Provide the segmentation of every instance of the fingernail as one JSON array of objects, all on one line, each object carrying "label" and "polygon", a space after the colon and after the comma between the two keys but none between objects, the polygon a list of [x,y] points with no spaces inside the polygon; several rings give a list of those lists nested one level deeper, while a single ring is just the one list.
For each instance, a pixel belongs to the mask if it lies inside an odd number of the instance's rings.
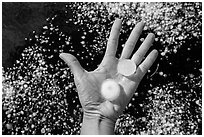
[{"label": "fingernail", "polygon": [[139,22],[141,25],[141,26],[145,26],[145,22],[143,20]]},{"label": "fingernail", "polygon": [[119,18],[117,18],[116,17],[115,22],[117,22],[121,23],[123,21]]},{"label": "fingernail", "polygon": [[65,59],[66,53],[60,53],[59,56],[61,59],[65,61]]}]

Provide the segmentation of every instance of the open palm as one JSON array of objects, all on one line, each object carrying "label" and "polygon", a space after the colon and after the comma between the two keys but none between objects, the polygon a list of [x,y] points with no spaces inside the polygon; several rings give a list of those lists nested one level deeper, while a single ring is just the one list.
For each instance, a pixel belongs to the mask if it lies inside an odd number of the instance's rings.
[{"label": "open palm", "polygon": [[[126,43],[121,55],[119,59],[115,57],[117,49],[119,36],[122,22],[119,18],[114,23],[111,30],[109,39],[107,45],[106,53],[101,63],[97,69],[93,71],[89,72],[83,69],[77,59],[73,55],[66,53],[61,53],[60,56],[69,66],[73,72],[74,76],[75,83],[77,88],[80,101],[84,111],[88,115],[100,115],[115,121],[118,117],[122,113],[126,106],[129,102],[143,77],[151,66],[157,57],[158,53],[155,49],[148,55],[144,61],[143,60],[146,53],[151,46],[154,40],[154,34],[149,34],[138,50],[134,54],[131,58],[130,57],[138,39],[142,31],[144,26],[143,22],[138,23],[133,30],[130,35]],[[113,101],[109,101],[104,98],[101,94],[101,88],[102,82],[107,79],[114,79],[120,86],[121,90],[120,95],[117,99]],[[130,59],[135,62],[137,66],[135,73],[128,77],[124,76],[117,71],[117,66],[119,61],[124,59]]]}]

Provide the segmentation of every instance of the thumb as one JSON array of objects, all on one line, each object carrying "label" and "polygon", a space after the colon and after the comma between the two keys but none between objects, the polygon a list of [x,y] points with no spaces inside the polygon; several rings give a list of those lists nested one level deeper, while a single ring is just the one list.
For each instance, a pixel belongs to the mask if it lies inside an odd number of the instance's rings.
[{"label": "thumb", "polygon": [[84,70],[80,64],[76,57],[68,53],[61,53],[59,56],[70,68],[72,72],[73,73],[75,78],[78,79],[80,79],[84,72]]}]

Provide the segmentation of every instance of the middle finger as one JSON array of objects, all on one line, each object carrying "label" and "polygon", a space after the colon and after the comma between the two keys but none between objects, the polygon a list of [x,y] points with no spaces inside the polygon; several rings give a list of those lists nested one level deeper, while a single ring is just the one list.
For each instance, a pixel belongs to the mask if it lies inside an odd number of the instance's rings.
[{"label": "middle finger", "polygon": [[121,55],[121,59],[125,59],[130,57],[132,52],[133,51],[137,41],[139,38],[141,34],[144,27],[144,22],[139,22],[132,31],[128,39],[125,44],[125,46],[123,50]]}]

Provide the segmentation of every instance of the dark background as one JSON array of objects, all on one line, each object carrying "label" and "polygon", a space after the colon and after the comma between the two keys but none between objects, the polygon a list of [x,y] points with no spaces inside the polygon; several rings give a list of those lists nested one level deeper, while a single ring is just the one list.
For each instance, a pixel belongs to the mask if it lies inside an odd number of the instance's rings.
[{"label": "dark background", "polygon": [[16,59],[16,57],[18,58],[24,48],[25,44],[25,37],[30,37],[28,36],[32,34],[32,31],[37,31],[38,34],[40,32],[39,31],[44,24],[46,24],[46,18],[53,15],[57,10],[61,10],[65,9],[64,4],[44,3],[21,3],[17,2],[13,3],[14,2],[7,3],[3,2],[2,5],[2,58],[3,67],[12,67]]}]

